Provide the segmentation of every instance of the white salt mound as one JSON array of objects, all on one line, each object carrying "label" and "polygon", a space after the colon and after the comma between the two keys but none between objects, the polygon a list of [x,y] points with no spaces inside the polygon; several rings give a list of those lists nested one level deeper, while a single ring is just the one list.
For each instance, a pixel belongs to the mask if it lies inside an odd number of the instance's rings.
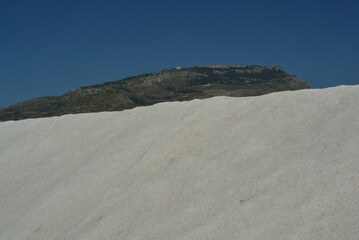
[{"label": "white salt mound", "polygon": [[305,239],[359,239],[359,85],[317,90],[308,90],[275,93],[259,97],[239,98],[220,97],[186,102],[165,103],[118,112],[83,114],[0,123],[0,240],[44,239],[49,240],[166,239],[215,239],[272,240]]}]

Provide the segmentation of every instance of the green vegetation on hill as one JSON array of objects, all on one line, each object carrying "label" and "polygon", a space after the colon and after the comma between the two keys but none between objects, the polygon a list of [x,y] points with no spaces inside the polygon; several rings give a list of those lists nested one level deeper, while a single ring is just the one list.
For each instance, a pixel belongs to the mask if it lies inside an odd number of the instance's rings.
[{"label": "green vegetation on hill", "polygon": [[78,113],[109,111],[118,111],[133,108],[137,106],[144,106],[167,101],[181,101],[207,98],[215,96],[235,96],[239,97],[250,96],[256,96],[278,91],[303,89],[311,87],[308,84],[287,73],[278,66],[270,67],[256,66],[222,66],[196,67],[165,70],[157,73],[140,75],[113,82],[109,82],[97,85],[75,89],[61,96],[53,97],[42,97],[23,102],[15,105],[0,109],[0,121],[15,120],[55,116]]}]

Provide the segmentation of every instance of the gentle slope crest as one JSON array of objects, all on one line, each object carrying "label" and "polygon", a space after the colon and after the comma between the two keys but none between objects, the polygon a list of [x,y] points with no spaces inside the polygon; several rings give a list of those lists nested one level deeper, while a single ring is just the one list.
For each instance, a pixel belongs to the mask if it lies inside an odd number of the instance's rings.
[{"label": "gentle slope crest", "polygon": [[72,239],[268,239],[359,239],[359,104],[359,86],[341,86],[336,88],[275,93],[258,97],[239,98],[221,97],[185,102],[164,103],[117,112],[92,113],[0,123],[0,239]]}]

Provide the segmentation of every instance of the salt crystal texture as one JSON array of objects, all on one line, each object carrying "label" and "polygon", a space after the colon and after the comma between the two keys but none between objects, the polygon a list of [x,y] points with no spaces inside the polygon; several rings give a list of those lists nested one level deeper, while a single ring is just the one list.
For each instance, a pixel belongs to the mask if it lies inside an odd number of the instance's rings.
[{"label": "salt crystal texture", "polygon": [[237,98],[221,97],[185,102],[164,103],[117,112],[83,114],[0,123],[0,240],[44,239],[48,240],[167,239],[261,239],[272,240],[305,239],[359,239],[359,85],[316,90],[305,90],[275,93],[257,97]]}]

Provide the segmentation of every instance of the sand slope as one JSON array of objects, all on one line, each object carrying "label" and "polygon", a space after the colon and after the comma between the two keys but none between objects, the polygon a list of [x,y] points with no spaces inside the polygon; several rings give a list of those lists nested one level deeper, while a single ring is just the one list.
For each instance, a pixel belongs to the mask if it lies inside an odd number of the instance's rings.
[{"label": "sand slope", "polygon": [[359,239],[359,85],[317,90],[306,90],[276,93],[258,97],[242,98],[217,97],[209,99],[178,103],[165,103],[118,112],[69,115],[59,117],[0,123],[0,240],[35,239],[97,240],[116,239],[286,239]]}]

